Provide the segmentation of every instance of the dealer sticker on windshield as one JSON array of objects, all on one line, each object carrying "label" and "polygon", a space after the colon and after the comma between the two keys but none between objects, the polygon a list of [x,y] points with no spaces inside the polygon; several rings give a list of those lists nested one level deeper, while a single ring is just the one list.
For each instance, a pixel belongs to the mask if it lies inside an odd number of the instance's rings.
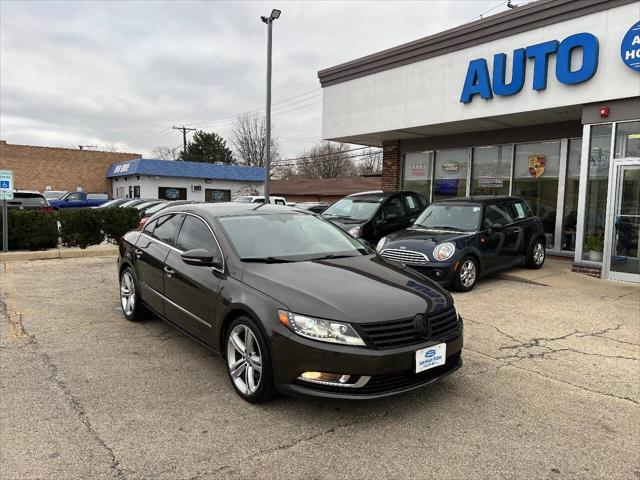
[{"label": "dealer sticker on windshield", "polygon": [[417,373],[445,364],[446,360],[446,342],[415,351],[416,365],[416,373]]}]

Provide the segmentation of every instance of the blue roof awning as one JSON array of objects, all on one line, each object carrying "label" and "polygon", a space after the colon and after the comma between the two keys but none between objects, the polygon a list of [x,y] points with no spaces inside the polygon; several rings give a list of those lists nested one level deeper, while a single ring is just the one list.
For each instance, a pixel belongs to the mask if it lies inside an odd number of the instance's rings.
[{"label": "blue roof awning", "polygon": [[265,177],[265,169],[261,167],[253,167],[238,165],[215,164],[211,163],[176,161],[170,161],[150,159],[136,159],[123,162],[115,163],[110,166],[107,176],[109,178],[137,175],[163,176],[208,179],[263,182]]}]

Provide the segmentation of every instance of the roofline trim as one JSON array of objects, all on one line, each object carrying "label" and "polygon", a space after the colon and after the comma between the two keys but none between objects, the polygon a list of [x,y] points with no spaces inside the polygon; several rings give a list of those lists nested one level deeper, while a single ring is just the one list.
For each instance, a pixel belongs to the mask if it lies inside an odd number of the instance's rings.
[{"label": "roofline trim", "polygon": [[410,42],[319,71],[318,76],[321,86],[325,87],[435,57],[523,32],[624,5],[634,3],[638,0],[539,0],[532,3],[482,19],[468,23]]}]

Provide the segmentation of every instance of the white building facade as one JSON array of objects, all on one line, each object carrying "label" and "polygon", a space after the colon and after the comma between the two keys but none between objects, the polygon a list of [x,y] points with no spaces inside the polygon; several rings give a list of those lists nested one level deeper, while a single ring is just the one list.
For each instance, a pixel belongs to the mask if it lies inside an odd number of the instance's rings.
[{"label": "white building facade", "polygon": [[264,178],[265,172],[264,168],[192,162],[140,159],[114,164],[110,167],[108,177],[112,179],[113,198],[153,198],[171,200],[190,200],[208,202],[229,201],[244,195],[262,195],[264,191]]}]

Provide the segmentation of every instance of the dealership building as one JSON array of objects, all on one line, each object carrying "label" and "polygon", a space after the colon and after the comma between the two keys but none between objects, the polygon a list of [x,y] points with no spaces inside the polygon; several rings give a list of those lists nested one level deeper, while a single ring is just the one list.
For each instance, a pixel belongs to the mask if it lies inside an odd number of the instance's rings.
[{"label": "dealership building", "polygon": [[153,198],[171,200],[188,200],[212,202],[228,201],[242,195],[263,195],[264,189],[265,168],[213,163],[156,160],[141,158],[112,164],[109,168],[107,176],[111,181],[113,198]]},{"label": "dealership building", "polygon": [[516,195],[524,198],[543,223],[549,253],[573,259],[574,270],[617,280],[640,282],[638,238],[640,231],[640,2],[627,0],[542,0],[318,72],[323,91],[323,139],[383,147],[383,190],[409,189],[421,192],[432,201],[474,195]]}]

